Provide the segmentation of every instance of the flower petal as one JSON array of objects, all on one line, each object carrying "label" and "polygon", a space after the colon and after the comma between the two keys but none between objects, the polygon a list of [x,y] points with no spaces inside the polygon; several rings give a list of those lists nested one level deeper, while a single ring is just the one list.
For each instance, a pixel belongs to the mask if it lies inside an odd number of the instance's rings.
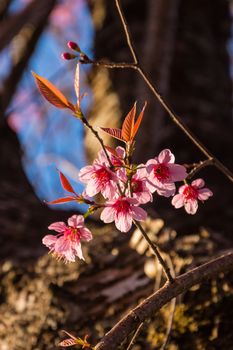
[{"label": "flower petal", "polygon": [[80,168],[79,177],[80,181],[86,183],[91,179],[92,175],[95,170],[95,167],[91,166],[86,166],[81,169]]},{"label": "flower petal", "polygon": [[197,179],[193,181],[192,181],[191,185],[196,188],[200,188],[204,187],[205,183],[203,179],[199,178]]},{"label": "flower petal", "polygon": [[184,207],[185,205],[185,209],[188,214],[194,215],[196,212],[198,208],[198,204],[197,200],[189,200],[185,203]]},{"label": "flower petal", "polygon": [[91,231],[88,229],[84,227],[85,228],[81,228],[80,231],[80,235],[81,239],[86,240],[84,241],[89,241],[93,238],[92,235]]},{"label": "flower petal", "polygon": [[142,221],[146,220],[147,216],[147,214],[145,210],[139,207],[133,206],[135,207],[131,207],[131,210],[133,218],[138,221]]},{"label": "flower petal", "polygon": [[173,206],[178,209],[178,208],[182,208],[180,207],[184,206],[184,196],[183,198],[182,194],[178,194],[174,196],[171,203],[172,203]]},{"label": "flower petal", "polygon": [[155,159],[151,159],[147,161],[146,166],[146,170],[148,174],[149,172],[149,174],[153,171],[154,167],[154,165],[157,165],[158,163],[159,162]]},{"label": "flower petal", "polygon": [[79,228],[84,226],[84,219],[82,215],[74,215],[68,219],[68,225],[71,227],[75,228]]},{"label": "flower petal", "polygon": [[47,247],[50,249],[53,249],[57,240],[57,236],[51,235],[47,235],[42,239],[42,243]]},{"label": "flower petal", "polygon": [[67,227],[65,223],[63,222],[56,222],[54,223],[49,226],[48,227],[49,230],[53,230],[57,232],[60,232],[61,233],[65,231]]},{"label": "flower petal", "polygon": [[172,182],[173,183],[169,183],[161,184],[160,187],[156,187],[157,193],[162,196],[167,197],[173,196],[175,194],[176,190],[175,184]]},{"label": "flower petal", "polygon": [[115,216],[115,210],[111,207],[105,207],[102,212],[100,216],[100,218],[103,222],[108,223],[112,222],[113,220],[114,222]]},{"label": "flower petal", "polygon": [[76,256],[80,259],[85,260],[83,256],[81,245],[80,243],[75,242],[73,245],[73,249]]},{"label": "flower petal", "polygon": [[207,188],[203,188],[199,190],[198,191],[198,199],[202,201],[204,201],[208,199],[209,197],[213,196],[213,192]]},{"label": "flower petal", "polygon": [[66,259],[67,261],[74,262],[75,260],[75,255],[73,250],[72,247],[73,242],[71,240],[67,239],[63,236],[59,237],[61,238],[58,238],[54,248],[54,251],[59,255]]},{"label": "flower petal", "polygon": [[175,182],[176,181],[181,181],[185,179],[187,175],[186,168],[184,166],[177,164],[168,164],[168,166],[170,174],[170,180]]},{"label": "flower petal", "polygon": [[163,149],[165,150],[161,151],[158,157],[159,164],[160,163],[174,163],[175,159],[174,155],[172,153],[169,149]]},{"label": "flower petal", "polygon": [[129,214],[127,214],[120,212],[115,219],[115,224],[118,230],[122,232],[128,232],[130,229],[132,225],[132,216]]}]

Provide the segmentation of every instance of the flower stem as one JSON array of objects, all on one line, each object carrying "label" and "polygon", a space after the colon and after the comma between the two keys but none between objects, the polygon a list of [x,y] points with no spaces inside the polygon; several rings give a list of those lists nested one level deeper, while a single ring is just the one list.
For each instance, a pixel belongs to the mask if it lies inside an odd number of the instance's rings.
[{"label": "flower stem", "polygon": [[162,267],[167,279],[171,284],[172,282],[173,284],[174,280],[170,272],[170,270],[165,261],[162,257],[155,243],[152,242],[146,232],[143,228],[140,223],[134,220],[134,225],[138,228],[149,245],[153,251],[158,260]]},{"label": "flower stem", "polygon": [[91,124],[90,125],[88,121],[82,114],[82,116],[81,120],[86,127],[89,128],[89,129],[97,139],[99,142],[104,152],[109,163],[110,168],[114,167],[113,166],[113,165],[108,154],[103,141],[101,137],[99,135],[97,131],[93,128]]}]

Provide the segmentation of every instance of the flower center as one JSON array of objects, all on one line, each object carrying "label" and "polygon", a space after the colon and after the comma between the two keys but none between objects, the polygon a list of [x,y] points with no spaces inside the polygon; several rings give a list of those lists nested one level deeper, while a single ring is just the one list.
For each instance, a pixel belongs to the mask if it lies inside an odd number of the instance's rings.
[{"label": "flower center", "polygon": [[190,185],[186,185],[188,186],[184,189],[183,194],[187,200],[190,199],[196,199],[198,196],[198,192],[195,188]]},{"label": "flower center", "polygon": [[64,234],[65,238],[70,240],[72,241],[76,241],[80,239],[80,234],[78,229],[73,227],[69,227],[65,230]]},{"label": "flower center", "polygon": [[130,205],[127,200],[123,199],[119,199],[114,205],[114,209],[116,210],[116,214],[118,217],[119,213],[127,214],[129,212],[130,206]]},{"label": "flower center", "polygon": [[170,173],[168,167],[163,164],[158,164],[154,165],[153,169],[154,177],[155,177],[160,181],[164,180],[168,180],[170,177]]},{"label": "flower center", "polygon": [[131,182],[131,187],[133,192],[135,193],[142,192],[143,190],[142,181],[133,179]]},{"label": "flower center", "polygon": [[111,159],[112,164],[117,167],[121,167],[122,165],[123,164],[121,160],[114,156],[112,156]]},{"label": "flower center", "polygon": [[103,185],[107,184],[110,180],[111,179],[111,175],[105,168],[101,168],[99,169],[95,172],[94,177],[98,179]]}]

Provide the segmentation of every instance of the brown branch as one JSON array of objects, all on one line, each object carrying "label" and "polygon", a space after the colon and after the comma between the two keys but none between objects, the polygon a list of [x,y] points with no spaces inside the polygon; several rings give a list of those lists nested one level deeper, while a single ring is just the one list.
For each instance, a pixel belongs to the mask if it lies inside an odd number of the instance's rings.
[{"label": "brown branch", "polygon": [[180,117],[177,116],[163,99],[158,92],[155,87],[152,83],[147,75],[143,70],[141,67],[137,67],[137,70],[144,80],[147,85],[150,89],[153,94],[164,108],[167,112],[169,116],[172,120],[185,134],[191,141],[208,159],[209,160],[211,160],[216,167],[232,182],[233,182],[233,176],[232,172],[213,155],[191,131],[183,122]]},{"label": "brown branch", "polygon": [[134,47],[134,44],[131,38],[131,34],[129,30],[128,29],[128,25],[124,15],[124,13],[122,9],[120,1],[116,0],[115,1],[115,2],[118,12],[120,18],[125,34],[128,46],[130,50],[131,54],[133,58],[133,60],[136,65],[138,64],[138,60],[136,51]]},{"label": "brown branch", "polygon": [[195,164],[194,165],[193,169],[190,171],[186,179],[187,180],[191,179],[191,178],[203,168],[207,166],[214,165],[214,159],[212,158],[213,159],[208,159],[204,161],[200,161],[199,163]]},{"label": "brown branch", "polygon": [[85,54],[85,57],[84,57],[78,60],[82,64],[92,64],[93,66],[102,67],[113,69],[127,69],[125,68],[132,69],[137,69],[137,65],[135,63],[117,62],[100,61],[96,61],[92,60]]},{"label": "brown branch", "polygon": [[[161,350],[165,350],[169,342],[170,337],[172,329],[173,322],[176,308],[177,298],[173,298],[171,301],[170,306],[170,313],[167,325],[167,331],[166,329],[165,339],[163,344],[160,349]],[[170,266],[171,274],[172,272],[172,277],[175,278],[175,270],[172,259],[171,258],[168,254],[167,256],[168,260],[168,265]]]},{"label": "brown branch", "polygon": [[180,117],[175,114],[162,97],[159,93],[156,88],[151,81],[149,77],[144,71],[140,65],[138,60],[137,55],[128,25],[122,9],[120,0],[115,0],[116,7],[118,11],[119,17],[120,17],[125,34],[128,46],[132,56],[134,62],[133,64],[121,63],[111,63],[99,61],[93,61],[87,58],[88,59],[81,60],[81,63],[88,64],[88,63],[93,64],[97,66],[104,66],[110,68],[129,68],[137,70],[141,76],[152,93],[160,103],[167,112],[172,121],[176,124],[191,141],[207,158],[209,160],[211,160],[212,164],[216,167],[233,183],[233,173],[221,162],[210,152],[207,148],[192,132],[183,122]]},{"label": "brown branch", "polygon": [[89,129],[96,138],[100,144],[104,152],[109,164],[110,168],[113,168],[113,164],[112,163],[105,147],[103,139],[99,136],[99,134],[92,126],[84,116],[83,113],[81,119],[81,120],[84,125]]},{"label": "brown branch", "polygon": [[153,251],[155,255],[163,269],[165,275],[167,279],[170,283],[173,283],[174,281],[173,277],[171,275],[170,270],[166,263],[162,257],[159,251],[157,246],[152,242],[147,234],[143,228],[140,223],[134,220],[134,224],[138,229],[141,233]]},{"label": "brown branch", "polygon": [[216,276],[220,273],[229,271],[233,269],[233,250],[229,253],[219,257],[192,270],[176,278],[173,284],[167,283],[160,289],[145,300],[132,310],[111,329],[96,346],[94,350],[115,350],[124,341],[126,337],[138,327],[145,319],[149,318],[171,300],[181,294],[189,290],[193,286]]}]

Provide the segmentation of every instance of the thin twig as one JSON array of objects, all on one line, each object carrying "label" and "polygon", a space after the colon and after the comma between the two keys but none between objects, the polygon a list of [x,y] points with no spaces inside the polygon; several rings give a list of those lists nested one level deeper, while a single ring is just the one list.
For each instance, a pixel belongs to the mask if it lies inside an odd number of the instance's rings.
[{"label": "thin twig", "polygon": [[[102,63],[106,66],[108,64],[109,68],[132,68],[137,70],[153,94],[167,112],[170,117],[174,123],[178,126],[198,149],[206,156],[208,160],[212,160],[214,165],[233,183],[233,175],[231,171],[211,153],[183,122],[180,117],[177,116],[163,99],[143,69],[139,64],[136,51],[134,45],[128,25],[122,9],[120,0],[115,0],[116,7],[124,30],[128,46],[134,61],[134,64],[130,64],[126,67],[127,64],[108,63]],[[101,61],[99,62],[92,62],[92,64],[101,65]],[[88,63],[87,61],[82,63]]]},{"label": "thin twig", "polygon": [[124,15],[124,13],[122,9],[121,4],[119,0],[115,0],[115,2],[118,12],[119,16],[121,20],[122,24],[126,37],[127,43],[134,61],[134,62],[137,66],[138,63],[138,59],[137,56],[136,51],[134,48],[134,44],[131,38],[131,34],[128,28],[128,25]]},{"label": "thin twig", "polygon": [[109,156],[105,147],[104,143],[102,139],[99,135],[98,133],[92,126],[84,116],[82,114],[82,116],[81,120],[86,127],[89,128],[89,129],[97,139],[99,142],[104,152],[109,163],[110,168],[113,168],[113,165]]},{"label": "thin twig", "polygon": [[126,350],[131,350],[132,346],[134,345],[135,341],[139,334],[144,324],[144,322],[142,322],[138,327],[133,336]]},{"label": "thin twig", "polygon": [[161,350],[165,350],[168,344],[171,333],[173,321],[174,320],[174,316],[176,307],[176,298],[174,298],[171,300],[170,309],[170,316],[168,321],[167,328],[165,336],[165,340],[163,344],[160,349]]},{"label": "thin twig", "polygon": [[[161,350],[165,350],[169,342],[170,334],[171,336],[172,326],[173,322],[175,313],[177,298],[173,298],[171,301],[170,308],[170,313],[168,321],[166,333],[164,342],[160,349]],[[169,262],[170,268],[173,278],[175,278],[175,271],[173,263],[171,258],[168,254],[167,257]]]},{"label": "thin twig", "polygon": [[212,158],[213,159],[208,159],[204,161],[200,161],[199,163],[195,164],[195,165],[191,171],[189,173],[186,179],[187,180],[191,179],[193,176],[203,168],[210,165],[214,165],[214,159]]},{"label": "thin twig", "polygon": [[147,234],[143,228],[140,223],[134,220],[133,222],[134,224],[140,231],[153,251],[158,260],[162,267],[165,275],[167,279],[170,283],[173,283],[174,281],[173,277],[171,275],[170,270],[166,263],[162,257],[157,247],[154,242],[152,242]]}]

